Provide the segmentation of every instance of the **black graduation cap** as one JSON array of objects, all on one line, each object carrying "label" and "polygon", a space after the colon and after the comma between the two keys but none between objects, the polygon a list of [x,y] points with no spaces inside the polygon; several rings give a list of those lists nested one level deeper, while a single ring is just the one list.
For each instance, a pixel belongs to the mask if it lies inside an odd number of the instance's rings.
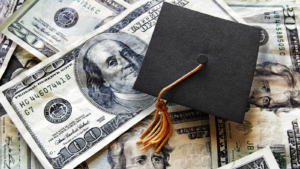
[{"label": "black graduation cap", "polygon": [[248,99],[256,65],[261,30],[257,28],[225,20],[170,4],[165,2],[163,6],[159,17],[147,52],[137,79],[133,88],[137,90],[157,97],[161,90],[195,68],[207,58],[207,63],[198,71],[163,94],[162,98],[166,100],[226,119],[240,123],[242,123],[246,112]]}]

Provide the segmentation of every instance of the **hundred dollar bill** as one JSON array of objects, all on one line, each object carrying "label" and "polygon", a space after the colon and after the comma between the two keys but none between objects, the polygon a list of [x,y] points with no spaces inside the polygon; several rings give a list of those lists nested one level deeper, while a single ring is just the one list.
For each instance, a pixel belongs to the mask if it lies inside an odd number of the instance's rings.
[{"label": "hundred dollar bill", "polygon": [[[74,48],[49,58],[13,79],[0,88],[1,94],[0,100],[7,112],[30,147],[45,168],[73,168],[94,154],[149,114],[155,109],[154,104],[156,98],[139,92],[132,89],[146,52],[160,10],[162,6],[163,0],[139,1],[112,21],[86,36],[80,41],[75,42]],[[195,0],[185,0],[185,4],[175,0],[175,4],[188,7],[230,20],[237,21],[236,16],[224,2],[212,0],[199,1]]]},{"label": "hundred dollar bill", "polygon": [[[16,46],[16,43],[9,39],[3,34],[0,31],[0,80],[7,67],[9,61],[11,57]],[[0,25],[14,12],[26,1],[24,0],[2,0],[0,3]]]},{"label": "hundred dollar bill", "polygon": [[53,55],[58,52],[67,47],[75,41],[105,24],[127,9],[122,5],[126,4],[119,0],[89,0],[91,1],[83,0],[32,0],[24,3],[18,12],[13,15],[5,22],[1,26],[0,31],[15,42],[42,60]]},{"label": "hundred dollar bill", "polygon": [[[16,168],[25,169],[44,169],[44,168],[40,163],[23,138],[20,134],[16,127],[12,122],[10,118],[0,103],[0,127],[1,125],[0,141],[1,145],[0,150],[1,157],[0,162],[0,169],[18,169]],[[82,169],[79,167],[85,164],[83,163],[78,166],[74,168],[77,169]]]},{"label": "hundred dollar bill", "polygon": [[246,156],[256,151],[265,147],[270,147],[280,168],[289,169],[295,169],[300,167],[300,163],[297,161],[298,157],[297,146],[297,137],[299,136],[299,132],[297,120],[300,118],[300,113],[299,109],[293,109],[289,112],[276,114],[267,110],[262,110],[253,108],[245,114],[245,118],[243,124],[240,124],[214,117],[215,116],[210,116],[210,120],[212,156],[212,167],[215,168],[220,167]]},{"label": "hundred dollar bill", "polygon": [[279,168],[275,159],[270,149],[268,147],[258,151],[239,160],[233,162],[229,164],[219,168],[220,169],[258,169],[256,168],[263,169],[279,169]]},{"label": "hundred dollar bill", "polygon": [[[0,164],[0,169],[14,169],[18,168],[23,169],[44,169],[23,138],[20,134],[16,127],[12,122],[10,118],[0,103],[0,112],[1,112],[0,116],[1,131],[0,135],[1,141],[0,140],[1,145],[0,150],[1,155]],[[76,169],[83,165],[84,163],[79,165]]]},{"label": "hundred dollar bill", "polygon": [[33,55],[20,46],[18,44],[8,64],[7,68],[0,81],[0,85],[2,85],[8,82],[12,79],[19,75],[21,73],[29,69],[37,64],[41,62],[38,58]]},{"label": "hundred dollar bill", "polygon": [[129,168],[134,168],[139,169],[143,168],[148,169],[153,168],[160,169],[167,168],[178,169],[187,168],[194,169],[198,168],[205,169],[211,169],[211,164],[209,118],[208,114],[202,113],[198,111],[178,106],[169,107],[173,130],[172,132],[172,136],[162,149],[161,153],[155,153],[155,148],[154,146],[147,150],[141,151],[142,145],[137,145],[135,141],[140,140],[139,136],[148,126],[152,121],[154,117],[154,114],[149,115],[143,120],[127,131],[111,143],[107,148],[103,149],[80,165],[90,169],[104,168],[122,169]]}]

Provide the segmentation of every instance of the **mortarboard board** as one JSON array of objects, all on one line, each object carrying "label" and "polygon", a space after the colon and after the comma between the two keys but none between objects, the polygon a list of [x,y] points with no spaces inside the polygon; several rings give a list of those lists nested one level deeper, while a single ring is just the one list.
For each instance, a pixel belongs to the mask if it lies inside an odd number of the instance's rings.
[{"label": "mortarboard board", "polygon": [[242,123],[246,112],[248,99],[254,74],[258,51],[261,30],[257,28],[225,20],[187,9],[170,4],[165,2],[160,13],[150,44],[137,79],[133,88],[137,90],[157,97],[161,90],[198,66],[200,62],[205,62],[205,56],[208,61],[200,70],[167,91],[162,96],[163,99],[229,120]]}]

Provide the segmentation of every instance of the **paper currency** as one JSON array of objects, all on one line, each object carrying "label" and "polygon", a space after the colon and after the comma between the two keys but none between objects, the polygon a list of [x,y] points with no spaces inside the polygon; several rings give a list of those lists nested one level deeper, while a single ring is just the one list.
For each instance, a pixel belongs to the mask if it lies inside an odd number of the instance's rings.
[{"label": "paper currency", "polygon": [[250,25],[258,27],[262,29],[258,60],[255,74],[249,97],[249,103],[258,107],[267,108],[274,111],[280,111],[288,108],[299,107],[299,100],[300,96],[299,91],[300,84],[299,83],[300,76],[299,75],[300,71],[299,67],[300,63],[299,46],[299,22],[298,13],[299,9],[297,5],[285,5],[273,3],[259,2],[253,4],[244,2],[234,1],[227,1],[232,9],[236,12]]},{"label": "paper currency", "polygon": [[[153,31],[163,1],[155,0],[135,3],[131,9],[125,11],[111,22],[101,27],[94,32],[84,37],[85,41],[76,44],[76,48],[59,55],[50,58],[37,65],[1,87],[1,102],[25,139],[45,168],[73,168],[105,146],[154,110],[154,103],[156,98],[132,90],[132,86],[137,76],[142,61]],[[211,0],[201,1],[190,1],[186,4],[178,3],[179,4],[227,19],[233,19],[235,14],[231,15],[230,9],[224,2]]]},{"label": "paper currency", "polygon": [[44,169],[43,167],[34,154],[31,150],[30,148],[25,141],[21,135],[20,137],[20,147],[19,145],[20,151],[20,169]]},{"label": "paper currency", "polygon": [[270,149],[268,147],[258,151],[239,160],[233,162],[225,166],[218,168],[221,169],[250,169],[248,168],[255,169],[279,169],[279,168],[275,159]]},{"label": "paper currency", "polygon": [[1,31],[11,39],[28,51],[30,52],[42,60],[53,55],[58,52],[67,47],[87,34],[100,27],[108,22],[127,9],[121,4],[127,4],[118,1],[120,0],[93,0],[89,1],[81,0],[34,0],[32,1],[27,1],[20,10],[20,11],[11,17],[6,22],[1,25]]},{"label": "paper currency", "polygon": [[164,147],[160,153],[155,153],[155,147],[153,147],[144,151],[139,151],[142,147],[141,145],[137,145],[136,142],[139,138],[140,134],[145,130],[152,121],[154,117],[154,114],[149,115],[143,120],[123,134],[110,144],[109,147],[104,149],[97,153],[89,159],[85,161],[84,165],[90,169],[95,169],[100,167],[107,168],[116,168],[120,169],[131,168],[135,168],[142,169],[140,168],[152,169],[150,168],[162,169],[167,167],[174,169],[189,168],[191,169],[196,168],[209,169],[211,168],[210,145],[210,136],[208,115],[198,111],[178,106],[169,107],[173,128],[172,136]]},{"label": "paper currency", "polygon": [[[9,61],[11,57],[16,46],[16,45],[12,40],[8,39],[5,35],[0,32],[0,80],[7,67]],[[0,25],[14,12],[26,1],[24,0],[2,0],[0,3]]]},{"label": "paper currency", "polygon": [[[155,153],[155,149],[140,152],[140,147],[135,145],[135,143],[139,138],[140,133],[147,128],[149,123],[151,123],[154,117],[154,114],[150,115],[122,135],[105,148],[96,153],[96,154],[79,165],[74,169],[96,169],[100,166],[103,168],[112,168],[114,164],[110,164],[108,159],[113,157],[113,153],[117,153],[118,148],[125,150],[123,154],[118,155],[124,157],[127,159],[131,159],[135,157],[136,160],[134,164],[129,164],[125,165],[124,161],[120,158],[114,161],[123,167],[140,168],[144,167],[148,169],[152,167],[157,167],[161,166],[175,168],[196,168],[211,169],[210,143],[209,118],[208,114],[201,113],[198,111],[181,106],[172,106],[169,107],[171,118],[173,125],[173,135],[172,137],[159,155]],[[9,135],[17,135],[21,139],[18,145],[20,148],[20,169],[41,169],[43,168],[21,136],[15,126],[10,122],[10,131]],[[10,121],[9,115],[6,115],[1,118]],[[128,154],[128,149],[135,150],[134,153]],[[124,144],[123,148],[116,146]],[[13,148],[18,149],[18,146]],[[6,125],[6,132],[8,128]]]},{"label": "paper currency", "polygon": [[134,4],[136,2],[141,1],[139,0],[123,0],[126,2],[130,4]]},{"label": "paper currency", "polygon": [[1,104],[0,105],[0,110],[1,114],[4,114],[0,117],[1,131],[0,135],[1,143],[0,151],[1,155],[0,164],[0,168],[7,169],[5,168],[12,169],[42,169],[41,165],[26,143],[13,123],[10,118],[6,113]]},{"label": "paper currency", "polygon": [[[16,47],[16,51],[15,49],[14,54],[20,63],[23,67],[27,67],[27,69],[29,69],[28,67],[32,67],[35,65],[28,66],[29,62],[28,64],[28,61],[36,59],[35,60],[39,59],[37,58],[29,52],[20,46],[19,45]],[[37,61],[38,63],[42,61],[39,61],[41,60]],[[37,64],[36,62],[35,66]]]},{"label": "paper currency", "polygon": [[[0,162],[0,168],[7,169],[5,168],[12,169],[18,169],[16,168],[25,169],[44,169],[23,138],[20,134],[16,127],[12,122],[10,118],[0,103],[0,121],[1,127],[0,132],[1,130],[0,136],[1,140],[0,141],[1,145],[0,150],[1,157]],[[83,163],[78,166],[74,168],[77,169],[81,169],[80,167],[84,165],[86,163]],[[83,168],[86,169],[88,168]]]},{"label": "paper currency", "polygon": [[295,150],[297,150],[297,146],[299,146],[299,141],[298,143],[299,137],[299,128],[300,120],[299,116],[293,117],[288,116],[286,121],[285,121],[287,125],[285,125],[284,130],[288,131],[287,132],[288,140],[288,147],[287,145],[288,150],[287,151],[289,156],[291,157],[289,163],[290,161],[291,167],[292,169],[300,167],[300,163],[299,160],[300,160],[299,156],[299,152]]},{"label": "paper currency", "polygon": [[267,110],[254,109],[250,109],[250,111],[245,114],[245,119],[243,124],[239,124],[210,116],[210,120],[212,151],[212,167],[217,168],[237,160],[265,147],[270,147],[280,168],[292,169],[300,167],[300,164],[297,160],[298,158],[296,149],[297,145],[297,138],[299,133],[297,119],[300,119],[300,113],[299,109],[294,109],[287,113],[276,114]]},{"label": "paper currency", "polygon": [[[297,2],[297,0],[241,0],[238,2],[242,3],[250,3],[254,5],[255,3],[262,2],[269,2],[267,3],[271,2],[276,4],[280,3],[287,4],[294,4],[294,6]],[[237,2],[239,1],[235,0],[224,0],[225,3]]]},{"label": "paper currency", "polygon": [[298,49],[299,45],[299,27],[298,10],[297,6],[279,4],[263,2],[257,2],[254,4],[236,1],[226,1],[230,6],[236,12],[250,25],[260,27],[262,31],[258,61],[249,98],[250,109],[245,116],[245,120],[243,124],[238,124],[212,117],[211,123],[211,128],[213,168],[221,166],[254,152],[263,147],[270,146],[281,168],[298,168],[292,167],[291,162],[294,156],[290,155],[287,143],[289,139],[287,137],[287,131],[282,131],[282,128],[288,126],[292,127],[290,122],[293,121],[286,118],[279,119],[276,114],[281,116],[286,115],[292,118],[297,118],[297,112],[293,116],[290,111],[299,111],[299,73],[299,53]]},{"label": "paper currency", "polygon": [[33,55],[21,47],[19,46],[17,46],[10,60],[7,68],[0,81],[0,85],[2,85],[8,82],[12,79],[19,75],[21,73],[29,69],[37,64],[41,62],[38,58]]},{"label": "paper currency", "polygon": [[20,168],[20,148],[19,150],[20,142],[20,135],[17,129],[12,122],[8,116],[9,115],[5,115],[1,117],[1,164],[1,168]]}]

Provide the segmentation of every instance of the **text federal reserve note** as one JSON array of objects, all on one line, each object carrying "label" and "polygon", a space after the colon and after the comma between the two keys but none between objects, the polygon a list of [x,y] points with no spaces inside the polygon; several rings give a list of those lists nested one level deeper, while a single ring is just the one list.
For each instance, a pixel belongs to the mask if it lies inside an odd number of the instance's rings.
[{"label": "text federal reserve note", "polygon": [[220,169],[279,169],[279,167],[270,149],[271,148],[266,147],[266,148],[260,150],[254,153],[243,158],[238,160],[219,168]]},{"label": "text federal reserve note", "polygon": [[58,52],[67,47],[74,42],[89,33],[105,24],[127,9],[116,0],[92,0],[88,1],[80,0],[33,0],[31,1],[27,1],[19,11],[2,24],[0,30],[12,40],[42,60],[53,55]]},{"label": "text federal reserve note", "polygon": [[[5,71],[9,61],[11,57],[16,46],[16,45],[12,40],[8,39],[5,35],[0,32],[0,79]],[[2,0],[0,3],[0,25],[14,12],[26,1],[24,0]]]},{"label": "text federal reserve note", "polygon": [[[156,98],[139,92],[132,89],[143,60],[163,2],[162,0],[154,0],[150,1],[141,1],[134,4],[132,8],[125,11],[111,22],[101,27],[91,34],[85,37],[85,41],[77,42],[75,48],[47,59],[12,80],[1,87],[1,102],[16,125],[21,134],[45,168],[73,168],[108,144],[153,111]],[[213,0],[197,1],[188,0],[185,4],[177,3],[190,8],[197,9],[206,13],[210,13],[223,18],[231,20],[235,18],[224,3]]]}]

